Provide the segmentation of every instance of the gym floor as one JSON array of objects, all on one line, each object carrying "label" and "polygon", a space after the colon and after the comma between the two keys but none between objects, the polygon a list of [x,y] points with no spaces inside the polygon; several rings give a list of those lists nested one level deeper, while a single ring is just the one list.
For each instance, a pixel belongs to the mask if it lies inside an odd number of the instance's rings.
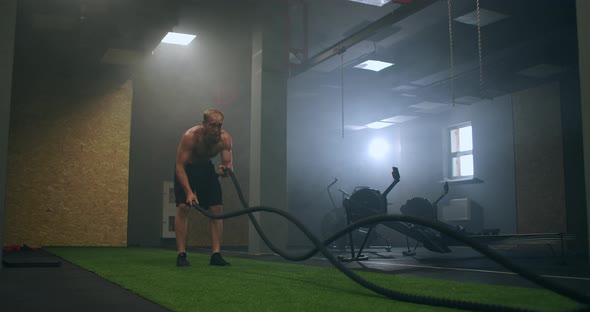
[{"label": "gym floor", "polygon": [[[64,260],[59,259],[62,263],[60,267],[40,267],[20,268],[4,267],[0,272],[0,298],[4,311],[71,311],[75,310],[94,311],[169,311],[162,307]],[[435,253],[419,247],[415,250],[416,254],[412,256],[403,256],[405,248],[372,247],[362,251],[369,260],[347,263],[348,267],[363,270],[377,271],[386,274],[407,275],[426,278],[443,279],[474,283],[494,284],[527,287],[540,287],[514,274],[467,247],[451,247],[452,252],[445,254]],[[571,255],[564,256],[544,245],[495,248],[495,250],[519,264],[534,272],[561,284],[590,293],[590,276],[587,264],[584,259]],[[240,257],[268,261],[287,262],[277,255],[250,255],[244,250],[227,248],[222,251],[227,257]],[[305,265],[332,266],[322,255],[318,255],[300,263]],[[330,249],[336,255],[350,257],[350,251]],[[209,248],[192,248],[189,253],[209,253]],[[295,253],[305,251],[291,249],[290,252]],[[174,265],[173,258],[170,265]]]},{"label": "gym floor", "polygon": [[[512,272],[470,248],[461,246],[450,247],[453,252],[444,254],[429,251],[421,247],[416,248],[414,256],[403,256],[404,251],[408,248],[373,247],[362,250],[362,255],[367,256],[368,260],[348,263],[349,268],[379,272],[387,274],[406,275],[427,278],[441,279],[477,283],[527,287],[540,287],[535,284]],[[547,245],[505,246],[493,249],[517,264],[537,274],[561,284],[581,290],[586,290],[590,295],[590,271],[584,257],[572,255],[564,255]],[[241,251],[227,251],[223,253],[229,256],[254,258],[269,261],[287,261],[276,255],[253,256]],[[332,266],[328,260],[319,254],[303,263],[307,265]],[[346,258],[352,257],[350,251],[331,249],[334,254]],[[207,249],[195,249],[194,252],[207,252]],[[289,252],[297,253],[296,249]],[[300,253],[306,251],[301,248]]]}]

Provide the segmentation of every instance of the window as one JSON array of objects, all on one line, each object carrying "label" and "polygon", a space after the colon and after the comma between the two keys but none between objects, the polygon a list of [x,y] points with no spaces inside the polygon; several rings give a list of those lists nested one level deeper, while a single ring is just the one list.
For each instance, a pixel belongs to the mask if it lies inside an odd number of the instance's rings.
[{"label": "window", "polygon": [[449,171],[451,179],[469,178],[474,176],[473,144],[472,135],[472,127],[470,122],[468,122],[449,128],[450,141],[450,166]]}]

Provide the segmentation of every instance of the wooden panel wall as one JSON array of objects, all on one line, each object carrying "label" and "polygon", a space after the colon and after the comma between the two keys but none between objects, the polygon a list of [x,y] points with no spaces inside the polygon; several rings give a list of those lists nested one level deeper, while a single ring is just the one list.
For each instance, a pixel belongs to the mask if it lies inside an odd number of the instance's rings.
[{"label": "wooden panel wall", "polygon": [[9,138],[5,231],[5,245],[13,244],[35,246],[127,246],[128,177],[130,120],[132,85],[130,81],[115,83],[106,79],[79,81],[59,78],[53,81],[48,80],[27,86],[20,86],[13,100]]},{"label": "wooden panel wall", "polygon": [[559,83],[555,82],[535,88],[519,92],[513,95],[513,109],[515,156],[516,195],[517,201],[517,233],[533,233],[566,232],[566,220],[562,136]]}]

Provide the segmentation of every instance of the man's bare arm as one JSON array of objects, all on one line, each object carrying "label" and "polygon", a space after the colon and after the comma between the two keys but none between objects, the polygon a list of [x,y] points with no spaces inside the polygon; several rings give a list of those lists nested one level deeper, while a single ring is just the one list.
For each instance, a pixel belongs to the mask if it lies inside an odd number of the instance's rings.
[{"label": "man's bare arm", "polygon": [[221,164],[220,169],[218,173],[221,176],[225,177],[228,175],[223,172],[223,168],[227,168],[232,170],[233,172],[232,153],[232,139],[229,133],[225,132],[225,134],[223,138],[223,148],[220,153],[221,160]]},{"label": "man's bare arm", "polygon": [[176,164],[175,169],[177,177],[181,185],[184,190],[188,200],[190,195],[192,193],[186,172],[185,166],[189,161],[191,156],[192,150],[192,142],[190,134],[184,134],[182,137],[177,150]]}]

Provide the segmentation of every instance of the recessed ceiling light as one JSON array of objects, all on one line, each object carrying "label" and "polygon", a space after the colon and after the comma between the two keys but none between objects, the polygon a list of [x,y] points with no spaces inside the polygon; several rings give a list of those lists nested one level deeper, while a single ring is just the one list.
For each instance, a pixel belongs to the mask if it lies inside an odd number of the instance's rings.
[{"label": "recessed ceiling light", "polygon": [[539,64],[520,71],[519,70],[518,74],[529,77],[536,78],[547,78],[553,75],[561,73],[567,70],[563,67],[549,64]]},{"label": "recessed ceiling light", "polygon": [[178,33],[172,32],[168,32],[166,36],[163,38],[161,42],[164,43],[174,44],[181,45],[189,45],[196,36],[194,35]]},{"label": "recessed ceiling light", "polygon": [[418,110],[414,111],[414,113],[418,113],[433,114],[438,114],[447,111],[451,109],[451,107],[450,105],[448,106],[435,109],[428,109]]},{"label": "recessed ceiling light", "polygon": [[394,125],[394,123],[390,123],[386,122],[377,121],[364,125],[368,128],[375,129],[379,129],[387,127]]},{"label": "recessed ceiling light", "polygon": [[351,1],[365,4],[377,6],[381,7],[382,6],[390,2],[392,0],[349,0]]},{"label": "recessed ceiling light", "polygon": [[398,85],[400,86],[393,87],[392,90],[395,91],[404,91],[413,90],[417,88],[416,86],[406,85]]},{"label": "recessed ceiling light", "polygon": [[374,60],[368,60],[355,66],[353,67],[363,69],[375,71],[377,72],[381,70],[391,66],[395,64],[391,63],[385,62]]},{"label": "recessed ceiling light", "polygon": [[361,130],[367,128],[364,126],[348,125],[347,126],[346,124],[345,129],[356,131]]},{"label": "recessed ceiling light", "polygon": [[[480,26],[482,27],[496,22],[503,19],[507,18],[508,16],[500,13],[484,9],[480,9]],[[477,12],[476,10],[469,13],[454,19],[457,20],[456,21],[471,25],[477,25]]]},{"label": "recessed ceiling light", "polygon": [[412,120],[420,117],[414,116],[402,115],[398,115],[396,116],[395,116],[381,120],[383,122],[400,123]]},{"label": "recessed ceiling light", "polygon": [[428,110],[437,109],[448,106],[448,104],[447,104],[432,102],[425,101],[423,102],[411,105],[410,106],[410,107],[422,110]]}]

